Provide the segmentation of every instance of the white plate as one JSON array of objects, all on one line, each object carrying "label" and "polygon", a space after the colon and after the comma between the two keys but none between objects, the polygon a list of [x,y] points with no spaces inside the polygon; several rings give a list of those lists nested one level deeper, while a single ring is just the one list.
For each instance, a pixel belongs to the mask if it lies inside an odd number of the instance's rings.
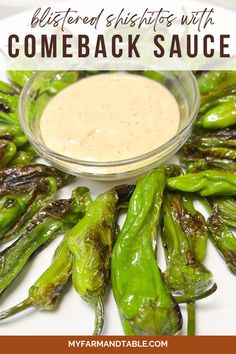
[{"label": "white plate", "polygon": [[[93,330],[94,314],[92,307],[83,301],[70,285],[63,296],[59,306],[55,311],[42,312],[35,309],[29,310],[12,318],[0,323],[0,331],[1,335],[87,335],[91,334]],[[197,303],[197,335],[236,335],[236,306],[235,302],[236,286],[235,276],[230,273],[224,262],[212,244],[209,242],[206,264],[213,273],[219,289],[213,295]],[[54,250],[62,238],[58,237],[44,250],[30,261],[19,276],[1,297],[0,306],[0,311],[9,307],[21,301],[27,296],[27,292],[29,288],[43,271],[50,265]],[[116,305],[114,301],[111,289],[108,289],[105,301],[105,316],[104,335],[122,335],[123,332]],[[85,185],[89,187],[93,197],[111,187],[115,183],[96,182],[83,179],[77,179],[73,185],[65,188],[60,192],[60,196],[69,197],[72,190],[76,185]],[[24,12],[22,14],[8,19],[8,23],[12,22],[12,28],[15,28],[23,22],[24,16]],[[163,271],[165,268],[163,250],[159,246],[158,259],[158,263]],[[184,324],[182,334],[186,334],[186,309],[184,305],[181,307],[184,320]],[[5,78],[4,68],[2,66],[1,79]],[[0,33],[5,30],[0,20],[0,22]]]}]

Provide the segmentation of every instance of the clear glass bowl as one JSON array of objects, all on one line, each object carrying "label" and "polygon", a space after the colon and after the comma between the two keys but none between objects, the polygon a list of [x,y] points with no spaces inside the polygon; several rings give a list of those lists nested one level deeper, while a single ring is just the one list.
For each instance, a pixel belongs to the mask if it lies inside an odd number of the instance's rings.
[{"label": "clear glass bowl", "polygon": [[[130,159],[110,162],[97,162],[80,160],[61,155],[45,146],[40,131],[40,117],[45,107],[54,94],[49,88],[51,80],[60,76],[60,72],[53,71],[37,72],[26,84],[21,94],[19,108],[19,116],[22,127],[29,140],[40,156],[58,168],[71,174],[99,180],[114,180],[122,179],[142,174],[162,164],[175,154],[179,150],[186,140],[191,132],[193,124],[198,112],[200,101],[200,97],[197,83],[193,74],[189,71],[180,71],[176,72],[170,71],[166,71],[156,72],[156,79],[172,93],[178,102],[180,110],[180,125],[177,134],[170,140],[156,149],[147,153]],[[135,72],[135,74],[142,74],[142,72]]]}]

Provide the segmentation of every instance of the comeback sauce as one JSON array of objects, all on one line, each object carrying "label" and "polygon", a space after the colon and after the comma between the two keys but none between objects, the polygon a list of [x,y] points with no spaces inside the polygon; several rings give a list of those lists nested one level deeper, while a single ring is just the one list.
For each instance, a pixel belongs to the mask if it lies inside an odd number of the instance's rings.
[{"label": "comeback sauce", "polygon": [[103,162],[114,161],[132,158],[149,152],[159,147],[169,140],[177,133],[180,120],[179,108],[175,99],[169,91],[156,81],[135,74],[119,73],[110,73],[91,76],[80,80],[76,83],[71,85],[52,98],[44,110],[40,121],[42,138],[47,147],[56,152],[66,156],[78,159]]}]

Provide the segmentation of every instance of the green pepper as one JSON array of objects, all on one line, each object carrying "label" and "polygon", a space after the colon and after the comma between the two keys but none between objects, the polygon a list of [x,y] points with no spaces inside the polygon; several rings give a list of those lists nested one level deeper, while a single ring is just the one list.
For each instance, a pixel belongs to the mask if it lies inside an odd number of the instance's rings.
[{"label": "green pepper", "polygon": [[75,289],[84,299],[95,307],[95,324],[94,335],[101,334],[104,319],[102,298],[105,292],[109,277],[111,252],[112,248],[115,217],[116,209],[118,202],[123,203],[130,195],[129,191],[134,187],[121,186],[99,195],[87,208],[85,217],[66,234],[67,244],[69,249],[73,256],[72,282]]},{"label": "green pepper", "polygon": [[213,169],[233,170],[236,171],[236,162],[231,161],[226,159],[222,160],[208,157],[205,159],[192,158],[191,155],[188,159],[188,157],[181,157],[181,163],[183,163],[187,173],[196,173],[204,170]]},{"label": "green pepper", "polygon": [[[206,256],[207,242],[209,234],[207,226],[205,219],[202,214],[197,211],[194,206],[193,201],[193,196],[188,194],[182,196],[182,207],[180,220],[181,222],[181,226],[187,237],[192,251],[197,262],[203,262]],[[196,329],[196,307],[195,302],[189,302],[187,304],[188,325],[188,335],[195,335]],[[213,291],[216,287],[214,285]]]},{"label": "green pepper", "polygon": [[18,95],[14,95],[2,93],[0,90],[0,104],[4,105],[6,110],[15,111],[17,111],[19,102],[19,97]]},{"label": "green pepper", "polygon": [[0,233],[0,243],[7,242],[13,238],[17,238],[21,234],[21,229],[31,218],[39,209],[49,203],[53,196],[57,190],[57,180],[53,177],[47,177],[40,180],[37,186],[27,193],[20,193],[12,195],[8,195],[0,197],[0,218],[1,222]]},{"label": "green pepper", "polygon": [[198,192],[202,196],[220,195],[231,196],[236,196],[236,172],[232,171],[224,170],[205,170],[198,173],[188,174],[182,176],[167,178],[167,187],[172,190],[176,190],[186,192]]},{"label": "green pepper", "polygon": [[[50,240],[57,234],[64,231],[69,228],[79,220],[77,219],[84,215],[85,207],[83,204],[78,207],[77,202],[81,203],[81,198],[74,198],[72,199],[65,199],[54,201],[39,210],[27,224],[23,229],[18,239],[11,245],[0,253],[0,294],[6,289],[21,271],[29,259],[34,253],[40,247]],[[80,193],[80,189],[78,189],[78,193]]]},{"label": "green pepper", "polygon": [[0,80],[0,91],[1,93],[10,94],[15,94],[16,92],[15,88],[11,85]]},{"label": "green pepper", "polygon": [[232,227],[236,228],[236,202],[235,198],[229,197],[213,197],[208,199],[213,208],[217,213],[225,224]]},{"label": "green pepper", "polygon": [[192,134],[188,140],[187,139],[187,143],[189,146],[200,147],[213,147],[211,146],[220,147],[225,147],[234,148],[236,145],[236,129],[231,127],[232,128],[227,128],[211,131],[205,129],[197,128],[194,129]]},{"label": "green pepper", "polygon": [[9,80],[14,84],[21,88],[23,88],[26,83],[32,76],[35,72],[36,71],[24,70],[10,70],[7,72]]},{"label": "green pepper", "polygon": [[214,147],[216,146],[209,147],[205,147],[197,146],[197,147],[186,144],[183,148],[184,151],[186,156],[189,150],[190,153],[192,158],[212,157],[215,158],[226,159],[234,161],[236,160],[236,149],[234,149],[223,147]]},{"label": "green pepper", "polygon": [[225,96],[219,97],[215,99],[204,102],[201,104],[199,112],[201,114],[205,113],[214,107],[215,107],[223,103],[226,103],[231,101],[235,101],[236,99],[236,94],[234,93],[232,93]]},{"label": "green pepper", "polygon": [[9,194],[10,193],[19,193],[28,192],[37,186],[40,180],[44,177],[53,177],[56,179],[58,187],[59,188],[67,184],[71,177],[59,171],[52,167],[40,164],[28,164],[30,165],[8,167],[0,170],[0,196]]},{"label": "green pepper", "polygon": [[206,246],[206,242],[208,235],[208,230],[200,214],[192,211],[194,207],[186,204],[179,193],[171,193],[169,192],[165,194],[163,205],[163,221],[162,238],[167,264],[167,269],[164,274],[168,287],[171,291],[177,302],[192,302],[209,295],[215,290],[215,283],[212,287],[212,273],[201,263],[205,256]]},{"label": "green pepper", "polygon": [[126,335],[168,335],[175,334],[181,329],[182,323],[182,317],[178,306],[170,294],[163,279],[161,272],[156,263],[155,253],[157,233],[157,228],[160,217],[160,212],[163,192],[165,184],[165,170],[160,168],[139,179],[129,205],[127,216],[123,227],[114,246],[112,254],[112,270],[111,275],[113,292],[119,311],[124,331]]},{"label": "green pepper", "polygon": [[28,143],[28,139],[27,138],[24,134],[20,126],[16,125],[12,125],[5,123],[0,123],[0,139],[4,139],[9,140],[14,142],[17,147],[21,147]]},{"label": "green pepper", "polygon": [[72,270],[72,256],[67,247],[66,246],[65,242],[61,242],[56,250],[53,262],[51,266],[42,274],[32,286],[29,290],[28,297],[20,303],[15,306],[0,313],[0,320],[5,319],[25,310],[33,306],[41,310],[51,310],[55,308],[59,300],[62,291],[71,276]]},{"label": "green pepper", "polygon": [[85,217],[75,226],[66,235],[68,247],[73,256],[73,268],[72,279],[74,288],[85,300],[93,305],[96,310],[95,327],[94,334],[98,335],[101,333],[103,325],[103,307],[102,300],[108,280],[110,265],[110,258],[113,240],[112,231],[112,226],[114,221],[115,209],[118,200],[117,193],[113,190],[100,195],[89,206]]},{"label": "green pepper", "polygon": [[[52,310],[57,306],[60,296],[72,273],[72,255],[67,246],[66,238],[64,237],[55,252],[52,263],[30,288],[28,298],[23,301],[19,304],[7,310],[0,313],[0,321],[33,306],[41,310]],[[75,190],[72,195],[72,198],[76,212],[76,219],[83,217],[87,207],[91,201],[91,199],[86,188],[80,187]]]},{"label": "green pepper", "polygon": [[17,151],[14,157],[8,164],[8,166],[22,165],[26,165],[31,164],[34,159],[36,155],[37,154],[27,151],[19,150],[21,151]]},{"label": "green pepper", "polygon": [[228,266],[231,271],[236,275],[236,238],[230,228],[223,221],[217,212],[215,210],[208,219],[208,227],[210,231],[210,238],[212,242],[218,250]]},{"label": "green pepper", "polygon": [[6,167],[9,163],[14,157],[17,151],[17,147],[16,146],[13,142],[6,140],[0,140],[0,168]]},{"label": "green pepper", "polygon": [[213,108],[196,120],[195,124],[197,126],[202,127],[206,129],[216,129],[225,128],[236,124],[236,100],[233,100],[228,102],[219,105]]},{"label": "green pepper", "polygon": [[206,71],[208,72],[203,72],[197,79],[201,95],[206,95],[209,97],[215,96],[220,93],[221,97],[226,90],[226,92],[230,89],[236,86],[236,72],[234,71]]}]

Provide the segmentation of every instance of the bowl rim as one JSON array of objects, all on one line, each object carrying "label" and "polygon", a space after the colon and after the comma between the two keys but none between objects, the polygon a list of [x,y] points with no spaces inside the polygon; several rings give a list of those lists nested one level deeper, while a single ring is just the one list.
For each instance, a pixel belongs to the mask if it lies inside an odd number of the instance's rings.
[{"label": "bowl rim", "polygon": [[[20,95],[18,110],[20,124],[24,132],[34,147],[48,156],[71,164],[92,167],[114,167],[130,165],[151,159],[157,155],[162,153],[167,150],[179,140],[193,123],[197,115],[200,105],[200,93],[197,82],[196,78],[190,70],[183,71],[188,74],[190,79],[192,80],[194,92],[194,103],[193,108],[189,115],[188,119],[184,126],[179,130],[177,134],[165,143],[159,147],[146,153],[127,159],[112,161],[93,161],[78,159],[66,156],[56,152],[40,142],[35,139],[35,135],[31,133],[27,123],[28,121],[24,116],[23,110],[25,102],[26,97],[28,96],[31,89],[32,85],[36,79],[46,73],[53,72],[59,72],[61,71],[53,71],[39,71],[32,75],[23,88]],[[160,70],[155,71],[162,72],[170,72],[172,71]]]}]

